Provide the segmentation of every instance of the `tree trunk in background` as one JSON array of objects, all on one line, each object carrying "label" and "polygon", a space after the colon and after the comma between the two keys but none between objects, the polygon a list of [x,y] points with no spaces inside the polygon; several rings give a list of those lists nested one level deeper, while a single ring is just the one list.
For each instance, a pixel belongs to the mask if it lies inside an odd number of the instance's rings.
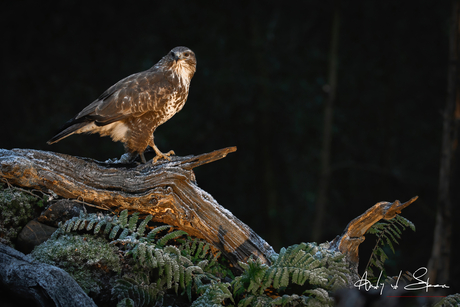
[{"label": "tree trunk in background", "polygon": [[275,174],[274,167],[273,154],[276,154],[273,138],[274,132],[274,118],[271,117],[270,112],[273,102],[270,90],[270,73],[267,67],[267,55],[263,51],[269,50],[269,46],[270,42],[266,34],[260,30],[259,26],[255,20],[251,18],[251,27],[253,38],[253,54],[255,57],[255,66],[258,73],[257,89],[260,99],[259,103],[260,113],[258,116],[258,144],[260,158],[258,162],[260,171],[263,177],[261,181],[262,191],[262,206],[265,216],[268,240],[272,246],[278,249],[282,246],[280,217],[279,215],[280,211],[278,197],[278,186]]},{"label": "tree trunk in background", "polygon": [[312,239],[317,242],[322,239],[323,225],[328,200],[327,196],[330,179],[330,162],[332,135],[333,117],[333,107],[336,95],[337,81],[338,59],[339,27],[340,20],[339,17],[339,0],[335,0],[334,3],[334,12],[332,24],[329,61],[328,82],[327,86],[325,90],[328,94],[326,101],[325,99],[323,126],[323,140],[321,158],[321,164],[320,177],[317,201],[316,202],[316,213],[315,224],[313,228]]},{"label": "tree trunk in background", "polygon": [[459,84],[460,80],[459,75],[460,71],[459,67],[460,51],[460,0],[454,0],[453,4],[452,21],[450,34],[447,98],[447,102],[443,114],[443,128],[438,195],[438,203],[433,247],[431,257],[428,266],[430,282],[433,284],[448,284],[451,259],[452,239],[452,203],[450,197],[450,188],[454,154],[457,147],[458,125],[460,118],[460,88]]}]

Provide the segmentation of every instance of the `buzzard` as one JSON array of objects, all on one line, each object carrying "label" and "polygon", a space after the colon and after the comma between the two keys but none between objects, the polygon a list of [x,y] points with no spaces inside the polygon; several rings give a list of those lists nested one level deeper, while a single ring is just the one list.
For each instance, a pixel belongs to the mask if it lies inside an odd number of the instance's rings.
[{"label": "buzzard", "polygon": [[90,104],[62,127],[59,133],[49,140],[47,144],[53,144],[73,134],[88,133],[98,133],[102,136],[110,136],[113,141],[121,141],[124,145],[130,159],[140,154],[142,163],[146,163],[144,152],[148,146],[152,147],[156,154],[153,160],[153,164],[159,159],[165,159],[170,160],[171,151],[165,154],[160,151],[155,144],[153,134],[156,128],[165,122],[182,109],[187,99],[191,80],[196,70],[196,60],[194,52],[186,47],[175,47],[155,65],[148,70],[131,75],[121,80],[106,90],[100,97]]}]

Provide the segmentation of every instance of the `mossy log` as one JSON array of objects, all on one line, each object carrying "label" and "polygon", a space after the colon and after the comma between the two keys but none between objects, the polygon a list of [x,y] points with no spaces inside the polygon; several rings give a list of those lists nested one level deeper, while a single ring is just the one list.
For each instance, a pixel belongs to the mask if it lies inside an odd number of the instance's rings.
[{"label": "mossy log", "polygon": [[118,211],[126,209],[152,215],[154,221],[176,226],[193,236],[201,238],[216,245],[236,266],[237,261],[245,261],[253,255],[261,258],[265,263],[270,264],[269,258],[274,252],[272,248],[250,228],[217,203],[212,196],[197,186],[193,168],[223,158],[229,153],[236,151],[236,147],[231,147],[196,156],[171,157],[171,161],[161,160],[154,164],[113,164],[51,152],[26,149],[0,150],[0,176],[13,185],[37,189],[47,192],[52,191],[61,197],[80,200],[107,209]]}]

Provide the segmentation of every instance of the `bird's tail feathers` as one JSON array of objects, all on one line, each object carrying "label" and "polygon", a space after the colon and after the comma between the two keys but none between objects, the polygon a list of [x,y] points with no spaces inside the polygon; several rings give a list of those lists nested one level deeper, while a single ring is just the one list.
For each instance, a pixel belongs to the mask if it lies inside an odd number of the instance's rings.
[{"label": "bird's tail feathers", "polygon": [[65,128],[48,141],[47,140],[47,144],[51,145],[52,144],[58,142],[63,139],[75,133],[76,131],[85,126],[89,123],[87,122],[79,122],[81,123],[76,123],[72,125]]}]

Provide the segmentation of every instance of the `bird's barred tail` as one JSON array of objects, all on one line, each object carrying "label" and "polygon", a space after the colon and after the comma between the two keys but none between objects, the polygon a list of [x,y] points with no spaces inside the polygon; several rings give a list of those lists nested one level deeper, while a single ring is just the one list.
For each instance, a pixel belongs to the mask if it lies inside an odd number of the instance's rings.
[{"label": "bird's barred tail", "polygon": [[51,145],[52,144],[58,142],[63,139],[73,134],[78,130],[88,124],[87,122],[80,122],[82,123],[77,123],[65,128],[48,141],[47,140],[47,144]]}]

